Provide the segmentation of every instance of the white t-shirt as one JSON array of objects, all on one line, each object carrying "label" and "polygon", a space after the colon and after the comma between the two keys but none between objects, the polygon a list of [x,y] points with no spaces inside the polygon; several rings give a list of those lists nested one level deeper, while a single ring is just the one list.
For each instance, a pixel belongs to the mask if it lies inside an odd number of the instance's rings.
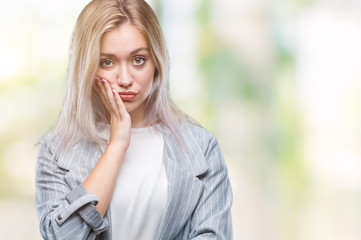
[{"label": "white t-shirt", "polygon": [[112,229],[112,240],[144,240],[155,239],[160,222],[166,206],[167,198],[167,182],[163,160],[164,141],[162,131],[159,125],[142,128],[131,128],[131,140],[120,169],[110,206],[111,221]]}]

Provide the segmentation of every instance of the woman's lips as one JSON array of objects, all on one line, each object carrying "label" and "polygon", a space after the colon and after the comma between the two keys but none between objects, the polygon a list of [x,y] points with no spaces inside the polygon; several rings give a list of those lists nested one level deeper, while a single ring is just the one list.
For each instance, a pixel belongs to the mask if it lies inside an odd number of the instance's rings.
[{"label": "woman's lips", "polygon": [[122,91],[118,92],[118,93],[122,100],[130,100],[134,99],[137,95],[139,93],[132,91]]}]

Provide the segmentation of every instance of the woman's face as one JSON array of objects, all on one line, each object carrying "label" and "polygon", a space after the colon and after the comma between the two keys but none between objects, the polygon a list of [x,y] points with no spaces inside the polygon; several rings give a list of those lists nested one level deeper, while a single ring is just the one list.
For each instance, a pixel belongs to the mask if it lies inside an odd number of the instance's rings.
[{"label": "woman's face", "polygon": [[151,92],[155,70],[154,64],[151,58],[149,47],[147,41],[137,28],[129,23],[125,23],[114,29],[104,34],[101,42],[100,57],[100,62],[96,74],[100,79],[104,79],[108,81],[112,89],[118,92],[123,102],[133,121],[139,122],[144,120],[145,105],[145,101]]}]

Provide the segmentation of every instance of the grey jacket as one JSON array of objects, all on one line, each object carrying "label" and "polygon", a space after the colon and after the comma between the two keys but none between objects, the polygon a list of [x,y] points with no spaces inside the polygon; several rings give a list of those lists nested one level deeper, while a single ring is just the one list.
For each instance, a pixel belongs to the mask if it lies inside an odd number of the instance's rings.
[{"label": "grey jacket", "polygon": [[[203,128],[187,122],[181,125],[181,133],[186,141],[186,152],[166,128],[163,128],[165,143],[163,155],[168,183],[168,202],[157,233],[156,240],[215,239],[232,239],[232,227],[230,210],[232,202],[232,192],[224,159],[217,141],[208,131]],[[107,240],[111,239],[111,233],[110,212],[108,211],[103,218],[95,206],[98,200],[94,193],[88,193],[82,184],[97,161],[103,153],[102,149],[94,143],[84,141],[77,143],[67,154],[57,158],[53,155],[54,145],[46,136],[41,143],[37,161],[35,181],[36,189],[36,207],[40,222],[40,232],[44,239],[102,239]]]}]

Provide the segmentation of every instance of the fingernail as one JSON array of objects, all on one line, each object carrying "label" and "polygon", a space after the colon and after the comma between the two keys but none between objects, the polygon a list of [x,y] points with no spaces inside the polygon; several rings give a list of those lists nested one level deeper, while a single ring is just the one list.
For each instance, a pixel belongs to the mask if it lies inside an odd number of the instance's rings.
[{"label": "fingernail", "polygon": [[105,84],[105,80],[103,79],[100,81],[104,84]]}]

